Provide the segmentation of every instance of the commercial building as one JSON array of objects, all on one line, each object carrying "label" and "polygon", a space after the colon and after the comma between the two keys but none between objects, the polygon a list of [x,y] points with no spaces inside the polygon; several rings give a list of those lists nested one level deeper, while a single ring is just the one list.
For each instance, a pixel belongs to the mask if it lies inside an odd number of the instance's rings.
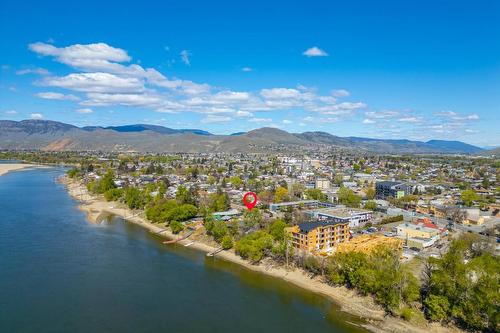
[{"label": "commercial building", "polygon": [[431,238],[437,235],[439,238],[440,231],[437,229],[409,223],[403,223],[397,226],[397,235],[403,237],[410,237]]},{"label": "commercial building", "polygon": [[328,190],[331,188],[331,184],[330,180],[322,178],[320,178],[316,180],[315,188],[322,190]]},{"label": "commercial building", "polygon": [[325,221],[315,221],[313,222],[304,222],[292,227],[285,228],[285,232],[287,232],[291,238],[291,243],[295,249],[305,251],[316,254],[323,253],[329,253],[339,244],[348,241],[350,236],[348,223]]},{"label": "commercial building", "polygon": [[376,199],[399,198],[411,194],[411,187],[406,184],[402,182],[388,181],[382,181],[376,183]]},{"label": "commercial building", "polygon": [[404,240],[407,247],[421,249],[434,245],[440,238],[441,231],[438,229],[424,226],[420,224],[403,223],[397,226],[397,233],[398,237]]},{"label": "commercial building", "polygon": [[331,208],[327,209],[316,210],[311,212],[313,217],[314,218],[321,221],[328,221],[346,223],[348,224],[350,228],[355,228],[364,223],[371,221],[373,216],[373,212],[369,210],[358,209],[354,208]]},{"label": "commercial building", "polygon": [[294,208],[309,209],[330,207],[334,207],[334,204],[327,202],[321,202],[317,200],[302,200],[298,201],[277,203],[270,204],[269,209],[272,212],[277,212],[281,210],[290,207]]}]

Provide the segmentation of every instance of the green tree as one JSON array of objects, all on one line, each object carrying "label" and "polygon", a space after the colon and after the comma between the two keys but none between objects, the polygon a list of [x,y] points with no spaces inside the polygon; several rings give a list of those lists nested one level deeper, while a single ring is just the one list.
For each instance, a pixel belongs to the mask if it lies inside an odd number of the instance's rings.
[{"label": "green tree", "polygon": [[274,201],[277,203],[283,202],[289,200],[288,191],[286,188],[280,186],[276,189],[274,197]]},{"label": "green tree", "polygon": [[108,170],[104,176],[99,180],[97,188],[97,193],[102,194],[111,189],[116,188],[116,186],[114,182],[114,176],[112,170]]},{"label": "green tree", "polygon": [[169,225],[173,233],[176,234],[180,233],[183,229],[184,231],[184,227],[182,223],[176,220],[172,220]]},{"label": "green tree", "polygon": [[327,201],[327,196],[319,189],[308,189],[304,191],[308,199],[323,201]]},{"label": "green tree", "polygon": [[271,250],[273,243],[273,237],[264,231],[260,230],[245,236],[238,241],[235,245],[235,250],[242,258],[251,260],[253,262],[259,262],[264,256],[266,250]]},{"label": "green tree", "polygon": [[236,176],[232,176],[234,177],[230,177],[229,182],[236,188],[240,188],[243,184],[243,182],[240,177]]},{"label": "green tree", "polygon": [[226,235],[222,238],[221,245],[224,250],[227,250],[233,247],[233,241],[231,236],[230,235]]},{"label": "green tree", "polygon": [[125,189],[124,194],[124,198],[125,202],[129,208],[134,209],[141,209],[143,208],[145,204],[145,200],[140,190],[134,187],[129,187]]},{"label": "green tree", "polygon": [[284,232],[284,228],[286,227],[286,223],[282,219],[278,219],[274,221],[274,222],[270,224],[269,228],[269,232],[270,234],[274,239],[278,241],[282,241],[283,240],[285,235]]},{"label": "green tree", "polygon": [[370,200],[374,199],[376,194],[376,192],[374,188],[373,187],[369,187],[366,191],[366,198]]},{"label": "green tree", "polygon": [[466,190],[462,191],[461,195],[461,199],[464,203],[465,205],[469,207],[472,206],[473,202],[478,200],[479,198],[475,191],[471,189]]},{"label": "green tree", "polygon": [[372,210],[372,211],[376,209],[377,207],[377,205],[375,201],[369,200],[371,201],[367,201],[364,205],[364,209]]},{"label": "green tree", "polygon": [[360,206],[361,201],[361,197],[357,196],[351,189],[345,187],[341,187],[338,192],[339,201],[343,204],[349,207],[353,207],[356,208]]},{"label": "green tree", "polygon": [[195,196],[185,187],[181,185],[177,188],[176,195],[176,199],[179,205],[180,204],[187,204],[196,205],[197,201]]},{"label": "green tree", "polygon": [[108,201],[117,201],[121,198],[123,194],[123,190],[117,188],[114,188],[107,190],[104,194],[105,199]]}]

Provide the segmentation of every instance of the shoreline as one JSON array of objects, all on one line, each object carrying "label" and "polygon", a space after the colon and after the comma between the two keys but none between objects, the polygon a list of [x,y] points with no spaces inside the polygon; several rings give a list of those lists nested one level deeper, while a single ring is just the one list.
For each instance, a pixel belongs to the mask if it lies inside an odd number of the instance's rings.
[{"label": "shoreline", "polygon": [[[407,332],[424,333],[433,332],[437,333],[446,332],[464,332],[456,327],[445,327],[437,323],[428,323],[421,326],[417,326],[400,318],[386,315],[385,311],[368,296],[361,296],[355,291],[342,286],[332,286],[322,281],[320,277],[311,277],[302,270],[295,268],[287,268],[275,265],[265,260],[259,264],[255,265],[241,258],[232,250],[224,250],[217,253],[216,257],[242,266],[247,269],[281,279],[298,287],[324,296],[339,306],[339,310],[362,319],[365,323],[353,324],[374,332]],[[107,215],[114,215],[144,228],[152,233],[169,240],[181,237],[162,227],[147,221],[143,216],[144,211],[133,211],[120,202],[108,202],[103,199],[88,193],[86,187],[78,181],[73,180],[64,175],[58,179],[65,187],[71,197],[78,201],[78,209],[85,213],[89,222],[96,223]],[[177,241],[181,246],[191,243],[188,247],[207,253],[214,252],[217,248],[201,241],[195,237]]]},{"label": "shoreline", "polygon": [[23,171],[34,168],[47,168],[47,166],[40,165],[36,164],[13,163],[0,163],[0,176],[2,176],[10,172],[21,171]]}]

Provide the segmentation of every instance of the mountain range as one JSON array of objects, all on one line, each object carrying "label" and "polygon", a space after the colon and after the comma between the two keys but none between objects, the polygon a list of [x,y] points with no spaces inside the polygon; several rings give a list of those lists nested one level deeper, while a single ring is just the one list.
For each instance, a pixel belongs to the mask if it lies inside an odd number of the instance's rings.
[{"label": "mountain range", "polygon": [[49,120],[26,120],[20,121],[0,120],[0,149],[18,149],[56,151],[72,150],[77,151],[89,150],[112,151],[169,152],[264,152],[273,150],[298,151],[307,149],[330,148],[352,149],[366,152],[395,154],[418,153],[456,153],[465,154],[488,153],[481,148],[459,141],[430,140],[426,142],[407,140],[379,139],[355,137],[340,137],[324,132],[290,133],[279,129],[266,127],[246,132],[240,132],[229,135],[215,135],[207,131],[196,129],[173,129],[156,125],[138,124],[106,127],[96,126],[81,127]]}]

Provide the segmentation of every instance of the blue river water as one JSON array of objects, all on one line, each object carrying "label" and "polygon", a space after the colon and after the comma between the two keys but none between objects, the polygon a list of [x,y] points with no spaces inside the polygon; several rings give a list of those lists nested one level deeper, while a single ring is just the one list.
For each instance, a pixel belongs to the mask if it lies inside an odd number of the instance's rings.
[{"label": "blue river water", "polygon": [[77,209],[77,203],[55,179],[63,173],[61,169],[51,168],[8,173],[0,178],[0,332],[254,332],[365,332],[354,323],[360,320],[340,311],[337,306],[323,297],[290,285],[283,281],[260,274],[221,260],[208,258],[201,252],[180,246],[164,246],[158,237],[117,218],[98,225],[89,223],[82,212]]}]

